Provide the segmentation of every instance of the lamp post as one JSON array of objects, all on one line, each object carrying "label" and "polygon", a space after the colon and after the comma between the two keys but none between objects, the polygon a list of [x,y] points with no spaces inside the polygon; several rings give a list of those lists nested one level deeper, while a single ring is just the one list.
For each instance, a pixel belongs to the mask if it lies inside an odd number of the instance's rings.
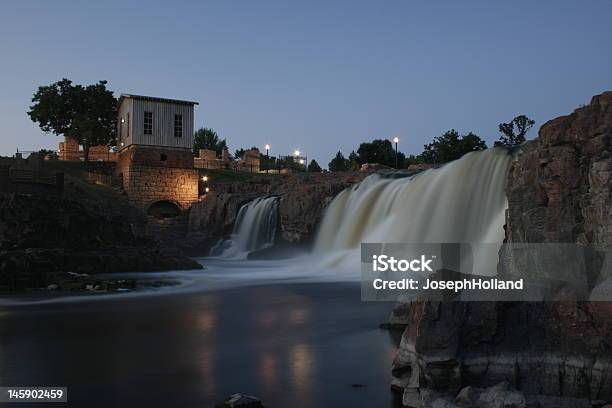
[{"label": "lamp post", "polygon": [[398,169],[398,147],[399,139],[400,138],[396,137],[393,140],[393,141],[395,144],[395,168]]},{"label": "lamp post", "polygon": [[266,155],[266,173],[268,173],[269,167],[269,153],[270,145],[268,144],[265,145]]}]

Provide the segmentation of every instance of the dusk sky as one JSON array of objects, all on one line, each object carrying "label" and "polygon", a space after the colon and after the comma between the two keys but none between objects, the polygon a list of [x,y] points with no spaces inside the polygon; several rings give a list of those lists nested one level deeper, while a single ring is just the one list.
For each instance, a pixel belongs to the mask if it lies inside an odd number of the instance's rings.
[{"label": "dusk sky", "polygon": [[200,101],[196,111],[196,126],[211,127],[227,140],[230,148],[271,145],[271,154],[287,154],[297,148],[325,167],[336,150],[347,154],[365,140],[400,137],[400,151],[420,154],[423,144],[452,127],[463,133],[474,131],[490,143],[498,138],[497,124],[524,113],[536,120],[536,127],[589,101],[592,95],[612,89],[612,23],[612,1],[416,1],[337,1],[95,2],[35,1],[5,2],[0,13],[0,132],[0,155],[13,155],[16,149],[57,148],[60,137],[43,134],[26,114],[36,88],[66,77],[78,83],[89,84],[105,78],[116,95],[130,93]]}]

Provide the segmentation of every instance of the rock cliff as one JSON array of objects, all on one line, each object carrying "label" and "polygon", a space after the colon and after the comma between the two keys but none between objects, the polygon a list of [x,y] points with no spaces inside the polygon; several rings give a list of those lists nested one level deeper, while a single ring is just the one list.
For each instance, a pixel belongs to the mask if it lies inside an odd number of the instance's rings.
[{"label": "rock cliff", "polygon": [[50,285],[60,286],[62,275],[58,272],[91,273],[134,271],[154,271],[174,269],[196,269],[202,267],[198,263],[180,254],[161,250],[154,240],[138,233],[139,226],[133,225],[127,217],[112,212],[108,208],[103,212],[81,202],[62,197],[5,193],[0,193],[0,284],[0,290],[19,290],[46,287]]},{"label": "rock cliff", "polygon": [[[397,309],[404,314],[402,321],[407,324],[393,367],[393,388],[402,392],[404,405],[414,407],[432,406],[433,394],[446,397],[458,395],[454,403],[460,405],[466,386],[487,387],[504,382],[528,398],[517,406],[566,407],[601,406],[612,401],[612,306],[605,302],[565,302],[482,302],[460,303],[414,302]],[[612,247],[612,159],[610,155],[612,136],[612,91],[593,97],[590,104],[578,109],[570,115],[557,118],[542,126],[537,139],[522,146],[510,171],[506,188],[509,205],[506,217],[506,238],[508,242],[563,242],[607,248]],[[602,268],[600,263],[590,268]]]},{"label": "rock cliff", "polygon": [[191,207],[189,218],[189,227],[188,244],[192,246],[194,251],[204,252],[214,242],[230,233],[239,209],[241,205],[259,196],[272,195],[280,195],[279,212],[279,238],[284,241],[296,244],[304,244],[310,241],[327,205],[342,190],[362,180],[368,174],[362,173],[296,173],[292,174],[276,175],[272,177],[258,176],[246,181],[238,181],[216,184],[213,190],[202,200]]}]

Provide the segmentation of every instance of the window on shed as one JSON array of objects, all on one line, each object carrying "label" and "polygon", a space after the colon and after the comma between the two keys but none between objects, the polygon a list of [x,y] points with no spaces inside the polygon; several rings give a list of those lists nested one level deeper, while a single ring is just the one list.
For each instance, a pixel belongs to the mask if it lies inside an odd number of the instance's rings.
[{"label": "window on shed", "polygon": [[147,135],[152,135],[153,123],[153,113],[149,111],[144,111],[144,134]]},{"label": "window on shed", "polygon": [[174,136],[177,137],[182,137],[183,133],[183,115],[178,114],[174,114]]}]

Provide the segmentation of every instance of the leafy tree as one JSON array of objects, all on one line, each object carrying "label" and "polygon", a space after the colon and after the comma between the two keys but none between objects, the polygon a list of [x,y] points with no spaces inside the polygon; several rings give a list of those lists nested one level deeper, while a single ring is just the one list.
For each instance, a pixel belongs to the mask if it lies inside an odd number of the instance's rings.
[{"label": "leafy tree", "polygon": [[73,84],[70,80],[65,78],[50,85],[39,87],[32,99],[33,104],[27,113],[33,122],[37,122],[42,131],[74,138],[84,148],[84,160],[88,160],[90,147],[97,145],[112,145],[116,144],[117,118],[117,101],[114,97],[112,92],[106,88],[107,81],[100,81],[95,84],[86,86]]},{"label": "leafy tree", "polygon": [[313,159],[308,166],[308,171],[313,172],[321,172],[322,170],[318,163]]},{"label": "leafy tree", "polygon": [[344,157],[342,153],[338,151],[335,157],[332,159],[328,165],[330,171],[335,172],[344,171],[348,171],[350,168],[350,161]]},{"label": "leafy tree", "polygon": [[502,134],[499,139],[499,140],[494,143],[494,146],[514,147],[521,144],[526,140],[525,136],[536,122],[524,115],[518,115],[510,123],[499,123],[499,130]]},{"label": "leafy tree", "polygon": [[227,147],[226,139],[221,139],[215,131],[209,128],[202,127],[194,132],[194,154],[197,154],[200,149],[204,149],[213,150],[220,154],[225,147]]},{"label": "leafy tree", "polygon": [[[357,161],[360,165],[366,163],[376,163],[385,165],[391,167],[395,167],[396,161],[396,153],[393,144],[388,139],[376,139],[369,143],[361,143],[357,151]],[[398,152],[398,163],[402,163],[405,157],[403,153]]]},{"label": "leafy tree", "polygon": [[425,163],[426,161],[422,155],[410,155],[405,158],[402,168],[406,168],[411,165],[420,164]]},{"label": "leafy tree", "polygon": [[485,141],[475,134],[471,132],[466,135],[460,136],[456,129],[452,129],[435,138],[432,142],[424,146],[424,151],[421,155],[422,160],[428,163],[445,163],[459,158],[468,152],[482,150],[487,148]]}]

